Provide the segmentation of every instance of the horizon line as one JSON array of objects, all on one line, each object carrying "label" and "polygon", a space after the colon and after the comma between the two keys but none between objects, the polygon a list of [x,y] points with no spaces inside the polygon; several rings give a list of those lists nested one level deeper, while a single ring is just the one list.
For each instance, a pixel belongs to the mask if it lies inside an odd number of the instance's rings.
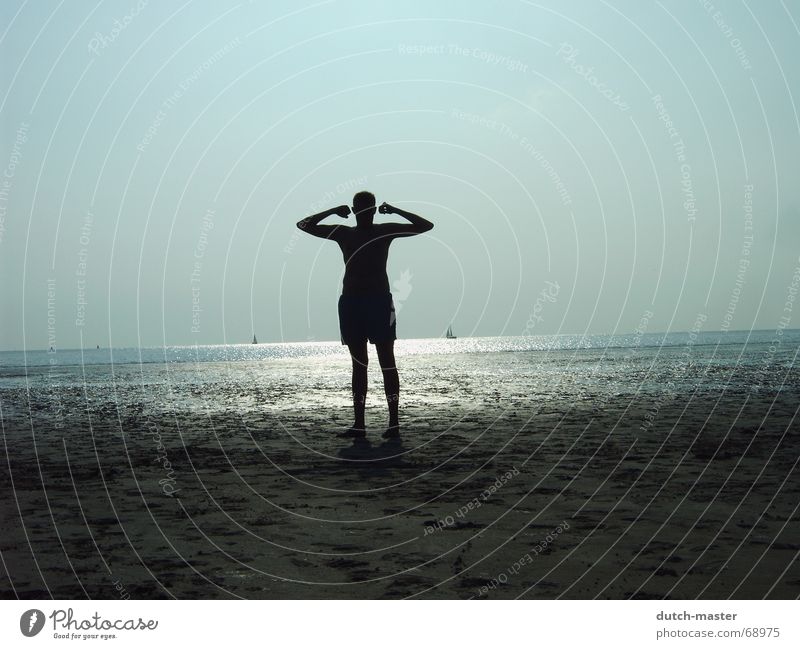
[{"label": "horizon line", "polygon": [[[639,332],[625,332],[621,333],[566,333],[521,335],[503,334],[476,336],[460,336],[456,339],[487,338],[498,338],[502,337],[517,338],[549,337],[556,336],[624,336],[637,335]],[[252,340],[248,342],[236,342],[202,343],[159,345],[100,347],[100,349],[140,349],[187,348],[217,346],[240,345],[253,346]],[[331,340],[319,340],[269,341],[256,343],[256,345],[306,344],[317,344],[340,343],[340,340],[333,339]],[[778,331],[771,329],[735,329],[731,330],[711,330],[695,332],[709,334],[749,333],[771,331]],[[21,349],[0,349],[0,353],[37,352],[51,352],[46,348],[25,348]],[[694,333],[691,331],[679,330],[677,331],[665,331],[645,332],[638,335],[645,336],[664,335],[686,333]],[[60,348],[56,346],[54,353],[60,351],[96,351],[98,347],[68,347]],[[447,340],[442,336],[435,337],[399,338],[396,341],[409,340]],[[788,328],[780,331],[800,331],[800,328]]]}]

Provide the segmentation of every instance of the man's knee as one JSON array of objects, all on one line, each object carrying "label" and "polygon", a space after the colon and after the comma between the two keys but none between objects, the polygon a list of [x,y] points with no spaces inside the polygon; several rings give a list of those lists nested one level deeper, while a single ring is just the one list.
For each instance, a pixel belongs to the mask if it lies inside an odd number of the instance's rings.
[{"label": "man's knee", "polygon": [[351,347],[350,352],[354,371],[358,368],[366,368],[368,365],[368,355],[366,345],[364,345],[363,349],[360,347]]},{"label": "man's knee", "polygon": [[380,365],[382,371],[397,371],[395,360],[393,356],[385,356],[383,357],[379,357],[379,361]]},{"label": "man's knee", "polygon": [[396,370],[396,364],[393,350],[391,346],[384,347],[376,345],[376,349],[380,365],[382,370]]}]

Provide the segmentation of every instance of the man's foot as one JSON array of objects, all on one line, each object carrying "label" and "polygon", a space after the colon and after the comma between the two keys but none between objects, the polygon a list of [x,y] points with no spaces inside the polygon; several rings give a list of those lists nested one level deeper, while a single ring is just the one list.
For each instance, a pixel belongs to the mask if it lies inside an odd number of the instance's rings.
[{"label": "man's foot", "polygon": [[386,439],[400,438],[400,432],[399,425],[395,424],[396,425],[390,425],[387,429],[382,436],[385,440]]},{"label": "man's foot", "polygon": [[365,428],[360,428],[352,427],[346,431],[337,434],[337,437],[342,438],[365,438],[366,434]]}]

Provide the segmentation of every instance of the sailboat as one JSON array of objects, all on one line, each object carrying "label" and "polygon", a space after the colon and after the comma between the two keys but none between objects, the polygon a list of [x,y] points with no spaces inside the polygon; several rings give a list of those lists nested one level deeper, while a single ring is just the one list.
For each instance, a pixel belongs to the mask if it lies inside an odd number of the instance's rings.
[{"label": "sailboat", "polygon": [[449,339],[456,339],[457,337],[453,334],[452,329],[452,325],[449,325],[446,334],[446,338]]},{"label": "sailboat", "polygon": [[255,334],[254,333],[252,344],[258,344]]}]

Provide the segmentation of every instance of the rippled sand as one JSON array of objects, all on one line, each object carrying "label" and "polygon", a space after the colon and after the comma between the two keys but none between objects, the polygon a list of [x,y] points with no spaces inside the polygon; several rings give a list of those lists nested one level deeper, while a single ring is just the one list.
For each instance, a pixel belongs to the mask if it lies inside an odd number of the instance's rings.
[{"label": "rippled sand", "polygon": [[800,399],[800,376],[790,363],[768,368],[709,361],[696,367],[619,352],[609,359],[591,350],[544,358],[529,354],[428,356],[401,359],[403,437],[391,444],[380,439],[385,416],[378,369],[370,367],[369,441],[357,445],[334,436],[350,422],[347,359],[233,363],[141,368],[89,369],[87,376],[33,377],[28,386],[3,390],[2,597],[183,598],[404,598],[796,598],[800,589],[800,542],[797,410]]}]

